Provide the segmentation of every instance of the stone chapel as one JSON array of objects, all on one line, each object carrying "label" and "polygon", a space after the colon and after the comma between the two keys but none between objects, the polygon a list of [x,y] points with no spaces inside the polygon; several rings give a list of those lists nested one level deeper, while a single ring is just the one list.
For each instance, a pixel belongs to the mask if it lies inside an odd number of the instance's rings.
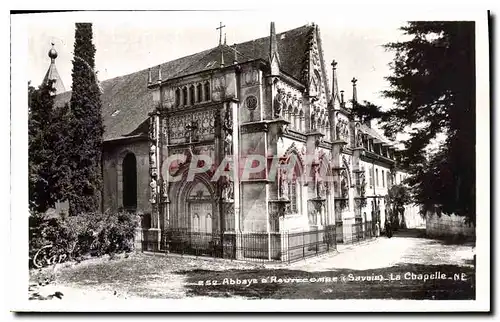
[{"label": "stone chapel", "polygon": [[[392,184],[401,182],[404,174],[396,168],[397,149],[394,143],[375,130],[369,123],[356,119],[350,112],[351,102],[357,100],[356,79],[352,79],[352,100],[346,99],[337,82],[337,63],[326,64],[318,25],[310,24],[280,33],[275,33],[275,24],[271,22],[269,36],[229,46],[221,42],[219,46],[128,75],[102,81],[102,110],[105,129],[104,137],[102,211],[134,211],[144,216],[143,229],[160,241],[166,231],[278,234],[284,232],[320,230],[326,227],[335,227],[339,243],[350,231],[350,225],[362,222],[378,222],[382,228],[386,217],[384,198]],[[61,105],[69,101],[72,92],[58,91],[55,104]],[[233,176],[212,180],[221,165]],[[333,68],[333,80],[327,78],[327,68]],[[261,167],[245,177],[245,169]],[[262,243],[272,243],[269,238]]]}]

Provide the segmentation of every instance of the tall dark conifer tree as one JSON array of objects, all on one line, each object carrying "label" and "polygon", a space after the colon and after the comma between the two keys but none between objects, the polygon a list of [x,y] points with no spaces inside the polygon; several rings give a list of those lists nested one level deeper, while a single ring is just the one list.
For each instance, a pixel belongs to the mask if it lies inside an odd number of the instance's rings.
[{"label": "tall dark conifer tree", "polygon": [[72,94],[70,103],[71,113],[71,176],[71,189],[69,193],[70,213],[74,215],[85,212],[96,212],[99,208],[99,204],[102,179],[100,166],[101,162],[103,127],[101,112],[101,95],[95,70],[95,47],[93,41],[92,23],[76,23],[72,77]]},{"label": "tall dark conifer tree", "polygon": [[[452,213],[466,217],[471,222],[475,221],[475,56],[475,26],[473,22],[411,22],[401,28],[410,40],[387,44],[386,47],[395,53],[391,76],[387,78],[391,86],[384,94],[395,101],[396,106],[383,114],[382,119],[385,123],[386,134],[401,132],[408,128],[414,128],[405,144],[406,149],[403,154],[402,164],[407,167],[412,175],[408,182],[412,188],[416,201],[424,206],[424,210],[437,206],[445,213]],[[439,133],[444,133],[447,139],[431,154],[425,149]]]},{"label": "tall dark conifer tree", "polygon": [[37,90],[28,84],[28,105],[29,109],[28,124],[28,145],[29,177],[29,195],[30,209],[37,212],[45,212],[49,207],[53,207],[56,199],[52,192],[52,158],[54,153],[53,146],[50,141],[50,135],[51,115],[54,103],[52,85],[50,81],[48,84],[41,85]]}]

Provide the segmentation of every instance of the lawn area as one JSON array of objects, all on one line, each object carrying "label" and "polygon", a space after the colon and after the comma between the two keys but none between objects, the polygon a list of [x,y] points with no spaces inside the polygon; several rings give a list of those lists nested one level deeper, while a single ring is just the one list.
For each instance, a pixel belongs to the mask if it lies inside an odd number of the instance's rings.
[{"label": "lawn area", "polygon": [[[335,269],[320,271],[302,270],[299,264],[288,267],[283,265],[275,266],[231,261],[173,256],[152,255],[137,253],[129,256],[115,259],[104,258],[88,260],[79,264],[59,268],[56,272],[56,283],[51,287],[78,292],[97,292],[109,295],[103,297],[136,298],[174,298],[195,297],[241,297],[251,299],[267,298],[276,299],[371,299],[381,298],[404,299],[475,299],[475,277],[474,268],[470,266],[443,265],[403,264],[388,267],[362,270],[344,269]],[[69,300],[71,296],[64,296]]]}]

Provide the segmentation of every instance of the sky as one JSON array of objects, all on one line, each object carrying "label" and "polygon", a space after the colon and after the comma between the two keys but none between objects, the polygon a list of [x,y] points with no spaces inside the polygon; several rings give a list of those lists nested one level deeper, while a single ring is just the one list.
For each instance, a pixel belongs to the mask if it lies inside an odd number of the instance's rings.
[{"label": "sky", "polygon": [[361,23],[347,15],[332,19],[331,15],[315,13],[308,15],[299,13],[283,15],[250,11],[238,12],[122,12],[106,13],[102,12],[86,15],[67,13],[34,14],[27,18],[28,52],[27,73],[34,86],[40,84],[50,64],[50,59],[47,54],[53,42],[58,53],[56,65],[67,91],[71,86],[71,73],[73,53],[75,22],[92,22],[96,52],[96,67],[100,81],[124,75],[217,46],[219,35],[216,29],[221,21],[225,26],[224,31],[229,45],[269,35],[270,22],[274,20],[278,33],[314,22],[320,27],[325,62],[331,87],[331,62],[334,58],[338,62],[337,71],[340,90],[344,88],[346,99],[352,98],[352,84],[350,80],[354,77],[358,78],[357,88],[359,101],[367,100],[386,107],[393,102],[382,97],[380,92],[388,87],[388,83],[383,79],[390,74],[389,64],[393,58],[393,54],[382,47],[385,43],[396,41],[401,38],[401,32],[397,29],[406,22],[395,19],[372,19],[367,23]]}]

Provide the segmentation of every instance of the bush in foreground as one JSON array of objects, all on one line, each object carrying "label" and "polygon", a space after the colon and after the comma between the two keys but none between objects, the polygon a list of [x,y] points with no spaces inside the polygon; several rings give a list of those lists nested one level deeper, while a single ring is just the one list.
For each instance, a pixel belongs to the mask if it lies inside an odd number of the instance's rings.
[{"label": "bush in foreground", "polygon": [[[133,241],[138,222],[136,214],[124,212],[117,213],[95,214],[92,213],[75,216],[51,215],[34,213],[30,215],[29,224],[29,245],[30,267],[51,264],[55,262],[69,260],[78,260],[86,256],[101,256],[105,254],[111,255],[122,252],[130,252],[133,248]],[[37,263],[32,262],[38,252]]]}]

